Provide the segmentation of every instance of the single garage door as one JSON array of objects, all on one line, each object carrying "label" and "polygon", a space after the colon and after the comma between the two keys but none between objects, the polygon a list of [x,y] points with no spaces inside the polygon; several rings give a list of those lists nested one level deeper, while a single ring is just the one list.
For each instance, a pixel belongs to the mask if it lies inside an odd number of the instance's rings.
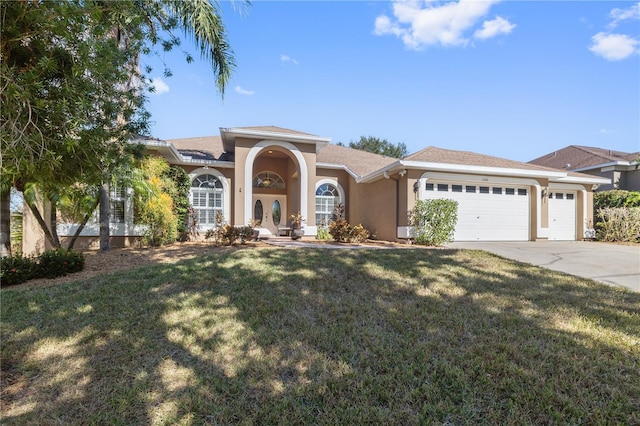
[{"label": "single garage door", "polygon": [[557,191],[550,194],[549,199],[548,211],[549,219],[549,240],[576,240],[576,231],[577,219],[576,215],[577,211],[576,206],[576,193],[568,191]]},{"label": "single garage door", "polygon": [[529,230],[530,192],[528,187],[510,186],[495,184],[472,182],[467,183],[429,181],[426,185],[426,199],[451,199],[458,202],[458,220],[454,235],[454,241],[529,241]]}]

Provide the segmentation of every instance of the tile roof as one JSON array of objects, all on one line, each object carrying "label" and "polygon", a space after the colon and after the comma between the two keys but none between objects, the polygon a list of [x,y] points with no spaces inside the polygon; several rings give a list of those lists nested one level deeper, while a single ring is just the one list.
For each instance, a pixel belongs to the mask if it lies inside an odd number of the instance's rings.
[{"label": "tile roof", "polygon": [[623,152],[600,148],[574,145],[570,145],[557,151],[545,155],[530,161],[529,163],[566,170],[572,170],[609,163],[621,161],[628,162],[635,160],[640,156],[640,152],[632,153]]},{"label": "tile roof", "polygon": [[166,141],[170,143],[184,156],[188,156],[198,160],[213,160],[230,161],[224,152],[220,136],[207,136],[205,137],[200,137],[176,139],[170,139]]},{"label": "tile roof", "polygon": [[326,163],[345,166],[354,173],[359,176],[363,176],[380,169],[399,160],[399,159],[385,156],[334,144],[327,144],[317,153],[317,162],[322,163]]},{"label": "tile roof", "polygon": [[474,166],[521,169],[528,170],[551,171],[555,171],[550,168],[491,156],[465,151],[451,150],[430,146],[426,148],[408,156],[404,160],[409,161],[413,161]]},{"label": "tile roof", "polygon": [[280,127],[276,126],[249,126],[245,127],[236,127],[235,129],[249,130],[252,131],[265,132],[287,134],[295,135],[314,136],[318,136],[307,133],[285,128]]}]

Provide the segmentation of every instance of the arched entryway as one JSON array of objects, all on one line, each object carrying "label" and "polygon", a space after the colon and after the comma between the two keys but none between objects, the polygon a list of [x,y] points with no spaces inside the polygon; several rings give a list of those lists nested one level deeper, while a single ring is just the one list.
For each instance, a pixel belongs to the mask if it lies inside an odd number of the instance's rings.
[{"label": "arched entryway", "polygon": [[266,233],[277,234],[280,228],[287,228],[289,224],[288,217],[298,212],[306,219],[308,211],[308,170],[306,162],[300,150],[294,145],[288,142],[264,140],[255,145],[249,152],[245,163],[244,204],[245,223],[259,223],[259,227]]}]

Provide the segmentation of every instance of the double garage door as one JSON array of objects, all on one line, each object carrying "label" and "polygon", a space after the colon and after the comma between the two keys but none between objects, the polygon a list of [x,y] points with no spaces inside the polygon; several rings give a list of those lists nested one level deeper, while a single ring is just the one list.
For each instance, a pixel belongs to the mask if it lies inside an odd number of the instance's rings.
[{"label": "double garage door", "polygon": [[[458,219],[454,234],[454,241],[526,241],[530,239],[531,205],[530,186],[507,185],[485,182],[459,182],[437,181],[430,179],[426,184],[424,195],[426,199],[451,199],[458,202]],[[555,190],[549,197],[549,240],[576,240],[576,192]]]}]

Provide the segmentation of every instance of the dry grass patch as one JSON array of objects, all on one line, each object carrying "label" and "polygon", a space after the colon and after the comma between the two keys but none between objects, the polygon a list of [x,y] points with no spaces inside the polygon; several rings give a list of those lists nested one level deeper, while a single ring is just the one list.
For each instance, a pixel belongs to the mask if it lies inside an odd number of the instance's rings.
[{"label": "dry grass patch", "polygon": [[351,424],[376,423],[397,424],[535,424],[548,423],[627,424],[640,423],[640,295],[474,251],[408,249],[348,251],[315,249],[297,250],[256,248],[212,253],[178,263],[155,265],[52,287],[2,291],[2,424]]}]

